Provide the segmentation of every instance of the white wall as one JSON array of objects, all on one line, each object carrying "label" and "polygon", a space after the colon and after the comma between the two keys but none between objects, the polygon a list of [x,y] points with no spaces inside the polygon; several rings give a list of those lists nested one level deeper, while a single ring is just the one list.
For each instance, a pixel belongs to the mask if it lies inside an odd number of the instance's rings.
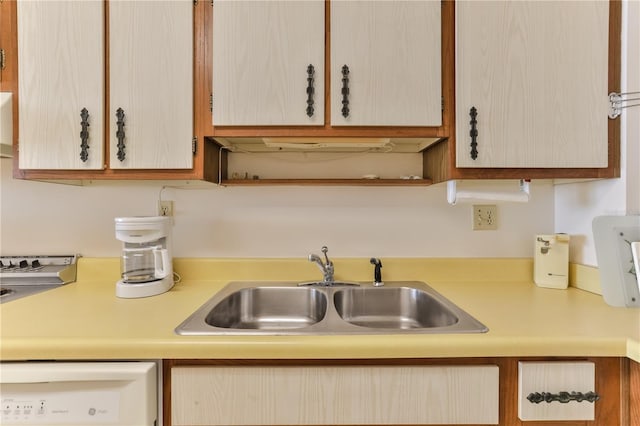
[{"label": "white wall", "polygon": [[[540,233],[565,232],[572,235],[571,261],[596,266],[591,227],[592,218],[602,214],[640,214],[640,108],[626,110],[622,115],[622,177],[618,179],[552,186],[545,182],[533,182],[532,201],[527,204],[499,204],[499,231],[471,231],[471,207],[467,205],[448,206],[443,184],[425,188],[293,187],[233,188],[211,188],[203,190],[164,189],[162,198],[175,200],[174,248],[176,257],[295,257],[318,251],[320,246],[328,245],[333,256],[430,257],[532,257],[533,235]],[[162,184],[138,182],[124,183],[100,182],[82,187],[12,180],[10,160],[2,159],[0,187],[0,253],[7,254],[79,252],[86,256],[119,256],[120,245],[113,235],[113,218],[117,216],[153,214]],[[640,91],[640,0],[623,1],[623,91]]]},{"label": "white wall", "polygon": [[[499,231],[471,231],[471,205],[447,205],[445,185],[417,188],[393,187],[368,188],[360,187],[211,187],[207,189],[165,189],[161,198],[175,201],[174,249],[176,257],[302,257],[326,244],[334,257],[532,257],[533,234],[553,232],[553,186],[546,181],[532,185],[532,201],[527,204],[498,204]],[[95,182],[87,186],[73,186],[11,179],[11,160],[2,159],[0,253],[7,254],[78,252],[86,256],[119,256],[120,244],[114,237],[114,216],[153,215],[161,187],[159,183],[137,182],[123,183]],[[499,189],[516,189],[516,181],[491,185]]]},{"label": "white wall", "polygon": [[[570,258],[572,262],[597,266],[591,223],[594,217],[601,215],[613,215],[640,214],[640,107],[626,109],[620,117],[621,123],[621,177],[617,179],[558,185],[555,191],[555,231],[571,234]],[[623,1],[622,72],[621,92],[640,91],[640,7],[640,0]]]}]

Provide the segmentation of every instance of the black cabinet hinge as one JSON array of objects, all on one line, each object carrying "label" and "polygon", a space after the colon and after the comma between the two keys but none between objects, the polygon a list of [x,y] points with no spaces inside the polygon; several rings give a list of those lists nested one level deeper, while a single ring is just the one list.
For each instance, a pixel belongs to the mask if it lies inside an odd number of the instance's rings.
[{"label": "black cabinet hinge", "polygon": [[192,140],[192,151],[193,155],[196,155],[197,151],[197,137],[193,137]]},{"label": "black cabinet hinge", "polygon": [[445,100],[443,95],[441,98],[441,112],[444,112],[445,108]]},{"label": "black cabinet hinge", "polygon": [[211,92],[210,94],[209,107],[211,113],[213,110],[213,96]]}]

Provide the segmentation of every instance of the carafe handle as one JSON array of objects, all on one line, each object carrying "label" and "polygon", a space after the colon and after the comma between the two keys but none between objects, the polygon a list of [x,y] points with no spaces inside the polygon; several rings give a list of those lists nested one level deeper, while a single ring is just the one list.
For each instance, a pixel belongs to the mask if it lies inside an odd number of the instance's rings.
[{"label": "carafe handle", "polygon": [[169,269],[168,266],[170,261],[167,249],[154,249],[155,265],[155,272],[156,278],[161,279],[167,277]]}]

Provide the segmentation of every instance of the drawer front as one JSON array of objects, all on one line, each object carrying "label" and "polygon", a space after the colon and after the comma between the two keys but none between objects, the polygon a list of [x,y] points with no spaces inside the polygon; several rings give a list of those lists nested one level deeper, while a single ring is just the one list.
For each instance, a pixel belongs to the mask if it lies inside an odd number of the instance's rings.
[{"label": "drawer front", "polygon": [[[593,420],[595,411],[594,402],[589,402],[589,392],[595,392],[595,365],[591,362],[519,362],[518,391],[518,411],[520,420]],[[582,398],[586,399],[577,401]]]},{"label": "drawer front", "polygon": [[173,367],[171,375],[172,425],[254,425],[311,424],[315,425],[366,424],[498,424],[499,390],[499,374],[497,365],[483,366],[378,366],[356,367]]}]

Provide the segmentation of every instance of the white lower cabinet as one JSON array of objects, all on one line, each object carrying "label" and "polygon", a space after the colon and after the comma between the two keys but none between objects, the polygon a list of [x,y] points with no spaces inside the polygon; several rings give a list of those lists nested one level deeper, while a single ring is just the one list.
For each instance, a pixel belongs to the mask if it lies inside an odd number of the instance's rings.
[{"label": "white lower cabinet", "polygon": [[555,420],[559,421],[568,420],[594,420],[595,410],[595,363],[586,362],[519,362],[518,371],[518,415],[521,420]]},{"label": "white lower cabinet", "polygon": [[499,424],[499,369],[496,365],[464,366],[255,366],[195,366],[173,367],[171,375],[171,424],[175,426],[184,425],[278,425],[403,424]]}]

